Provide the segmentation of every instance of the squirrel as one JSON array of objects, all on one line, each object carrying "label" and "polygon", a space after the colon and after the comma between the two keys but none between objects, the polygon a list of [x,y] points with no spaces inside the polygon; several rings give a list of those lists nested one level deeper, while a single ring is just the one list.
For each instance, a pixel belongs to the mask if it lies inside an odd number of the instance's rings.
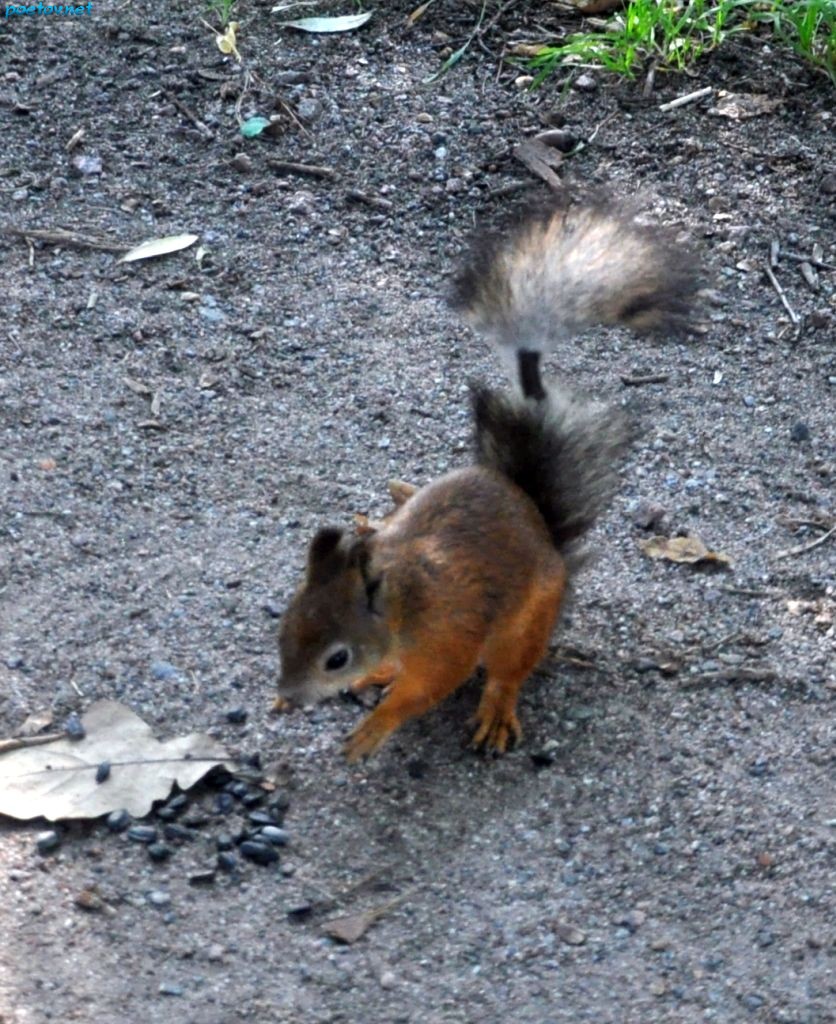
[{"label": "squirrel", "polygon": [[507,365],[516,362],[522,393],[535,398],[545,397],[539,366],[542,352],[558,349],[576,334],[594,325],[622,325],[642,334],[680,333],[688,324],[703,276],[694,253],[679,243],[665,229],[637,223],[631,212],[603,200],[575,206],[562,203],[517,219],[515,227],[507,233],[482,236],[476,243],[468,261],[453,280],[452,305],[463,312],[468,322],[496,346]]},{"label": "squirrel", "polygon": [[581,398],[565,387],[542,385],[538,364],[539,352],[587,324],[623,322],[641,328],[670,326],[684,318],[692,282],[660,238],[607,208],[587,207],[573,211],[559,209],[529,220],[502,242],[485,247],[459,278],[458,297],[471,322],[507,350],[529,353],[519,359],[521,394],[472,386],[476,464],[451,472],[420,489],[393,484],[394,512],[354,533],[334,526],[319,529],[309,547],[305,578],[289,604],[278,631],[282,666],[276,710],[375,685],[386,687],[383,698],[350,735],[345,751],[350,762],[373,755],[402,723],[431,709],[482,667],[487,676],[475,716],[472,746],[503,754],[522,734],[516,711],[519,689],[544,657],[568,588],[573,546],[592,526],[616,486],[619,460],[631,433],[624,413]]}]

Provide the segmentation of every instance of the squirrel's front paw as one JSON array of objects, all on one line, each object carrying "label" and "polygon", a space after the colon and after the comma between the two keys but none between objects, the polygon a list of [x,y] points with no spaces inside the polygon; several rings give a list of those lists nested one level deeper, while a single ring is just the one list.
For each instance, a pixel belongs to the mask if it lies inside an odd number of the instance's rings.
[{"label": "squirrel's front paw", "polygon": [[383,744],[391,733],[391,729],[374,712],[365,718],[350,735],[345,745],[344,752],[349,763],[355,763],[374,754]]},{"label": "squirrel's front paw", "polygon": [[470,745],[475,749],[481,749],[503,755],[509,747],[517,744],[522,737],[522,730],[515,712],[506,710],[493,705],[479,706],[475,719],[475,731]]}]

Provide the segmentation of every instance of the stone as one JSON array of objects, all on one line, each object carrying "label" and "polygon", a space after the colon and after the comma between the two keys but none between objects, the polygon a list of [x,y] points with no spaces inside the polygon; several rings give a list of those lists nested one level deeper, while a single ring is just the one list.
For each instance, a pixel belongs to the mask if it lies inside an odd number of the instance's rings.
[{"label": "stone", "polygon": [[36,847],[38,852],[43,855],[53,852],[60,846],[61,838],[58,832],[54,830],[48,830],[38,834],[36,838]]}]

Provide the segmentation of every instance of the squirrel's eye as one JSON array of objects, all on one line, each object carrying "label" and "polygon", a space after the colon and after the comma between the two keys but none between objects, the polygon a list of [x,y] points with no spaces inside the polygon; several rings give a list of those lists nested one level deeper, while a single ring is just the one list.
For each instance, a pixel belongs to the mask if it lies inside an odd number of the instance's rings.
[{"label": "squirrel's eye", "polygon": [[345,647],[340,647],[331,654],[325,662],[325,671],[337,671],[347,666],[349,662],[350,658],[349,650]]}]

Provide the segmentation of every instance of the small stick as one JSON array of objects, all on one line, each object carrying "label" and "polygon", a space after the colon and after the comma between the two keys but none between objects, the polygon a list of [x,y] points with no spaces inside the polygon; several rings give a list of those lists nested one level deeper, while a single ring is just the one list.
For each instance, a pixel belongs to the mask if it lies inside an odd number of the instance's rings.
[{"label": "small stick", "polygon": [[62,732],[30,737],[19,737],[2,740],[0,740],[0,753],[5,753],[16,749],[32,747],[54,742],[65,737],[65,733]]},{"label": "small stick", "polygon": [[516,180],[489,190],[488,195],[492,198],[500,198],[517,192],[534,188],[536,184],[536,182]]},{"label": "small stick", "polygon": [[723,587],[722,589],[725,593],[759,599],[776,598],[782,596],[781,592],[775,589],[758,590],[754,589],[735,587]]},{"label": "small stick", "polygon": [[715,672],[710,672],[688,679],[683,680],[681,685],[685,688],[697,687],[721,683],[771,682],[777,678],[777,672],[766,669],[744,668],[726,668]]},{"label": "small stick", "polygon": [[809,257],[798,253],[788,251],[784,251],[782,255],[787,258],[800,263],[808,263],[815,268],[831,271],[836,271],[836,265],[827,263],[813,257]]},{"label": "small stick", "polygon": [[791,306],[782,287],[781,286],[768,262],[764,266],[767,275],[772,285],[779,297],[793,324],[797,329],[800,328],[800,319]]},{"label": "small stick", "polygon": [[649,64],[645,81],[642,90],[642,99],[649,99],[654,87],[655,77],[657,66],[657,61],[654,57]]},{"label": "small stick", "polygon": [[305,164],[277,159],[269,159],[268,164],[274,169],[282,173],[295,174],[311,177],[329,179],[331,180],[336,179],[337,175],[333,169],[322,166]]},{"label": "small stick", "polygon": [[709,86],[679,97],[671,101],[661,104],[658,109],[665,112],[673,110],[683,106],[697,101],[713,94],[713,87]]},{"label": "small stick", "polygon": [[6,226],[0,226],[0,233],[10,234],[20,238],[41,241],[50,244],[81,248],[89,248],[112,252],[124,252],[128,246],[105,239],[84,236],[62,229],[29,229]]},{"label": "small stick", "polygon": [[186,105],[168,90],[163,90],[163,94],[200,132],[206,139],[214,139],[214,134]]},{"label": "small stick", "polygon": [[621,375],[621,381],[626,386],[640,386],[649,384],[666,383],[669,379],[670,374],[664,373],[657,374],[640,375],[636,376]]},{"label": "small stick", "polygon": [[387,212],[392,210],[394,204],[390,201],[383,198],[365,193],[358,189],[349,189],[346,193],[346,200],[364,204]]},{"label": "small stick", "polygon": [[812,541],[805,544],[778,552],[775,557],[778,559],[802,554],[819,546],[825,542],[836,533],[836,525],[825,533]]}]

